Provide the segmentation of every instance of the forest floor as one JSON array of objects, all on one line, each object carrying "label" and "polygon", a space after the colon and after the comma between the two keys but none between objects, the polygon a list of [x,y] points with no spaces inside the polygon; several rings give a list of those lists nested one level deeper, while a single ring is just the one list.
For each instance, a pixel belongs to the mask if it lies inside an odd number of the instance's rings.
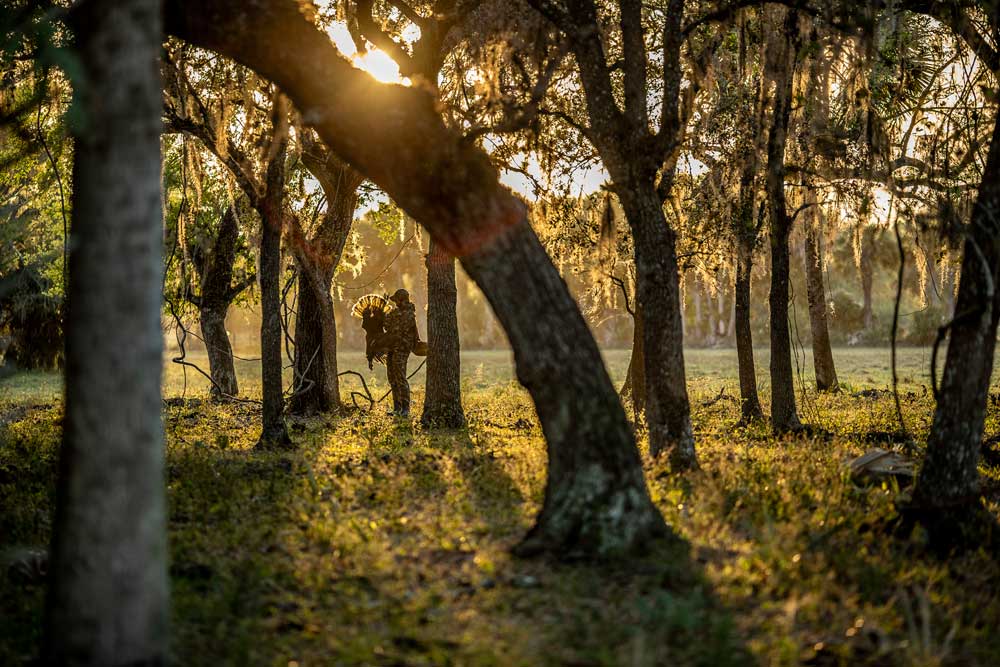
[{"label": "forest floor", "polygon": [[[881,530],[895,517],[895,502],[907,492],[892,482],[861,486],[851,480],[844,463],[874,446],[888,446],[898,428],[889,380],[889,350],[836,350],[844,390],[834,395],[800,394],[802,419],[823,429],[808,437],[773,439],[766,427],[738,428],[734,351],[689,351],[687,358],[701,471],[681,478],[646,458],[651,495],[681,540],[657,545],[639,560],[592,565],[513,559],[508,553],[529,527],[542,499],[546,462],[543,438],[528,397],[514,382],[508,353],[464,354],[467,429],[430,433],[376,411],[289,421],[297,451],[281,455],[252,452],[260,411],[252,404],[217,406],[205,400],[206,384],[189,376],[185,387],[176,365],[168,364],[165,385],[174,664],[181,665],[719,665],[1000,665],[1000,561],[983,550],[940,558],[930,553],[921,530],[899,540]],[[58,374],[26,374],[0,380],[0,551],[8,564],[0,572],[0,665],[27,663],[36,654],[45,582],[25,555],[48,544],[62,409]],[[932,413],[926,350],[901,350],[902,405],[907,426],[922,444]],[[1000,516],[1000,467],[984,467],[990,511]],[[611,375],[620,380],[628,353],[607,354]],[[246,393],[255,394],[252,361],[239,366]],[[1000,432],[997,403],[991,396],[987,436]],[[360,355],[345,355],[344,368],[362,369]],[[423,375],[413,379],[418,415]],[[767,356],[758,354],[759,374],[766,377]]]}]

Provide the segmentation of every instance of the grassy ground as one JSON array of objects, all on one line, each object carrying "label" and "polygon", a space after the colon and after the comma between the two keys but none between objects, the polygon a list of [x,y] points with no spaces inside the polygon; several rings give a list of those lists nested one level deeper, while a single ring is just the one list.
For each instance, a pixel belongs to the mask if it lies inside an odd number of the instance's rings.
[{"label": "grassy ground", "polygon": [[[207,384],[189,375],[185,398],[165,407],[168,453],[174,663],[186,665],[477,664],[657,665],[661,664],[988,665],[1000,664],[1000,564],[983,551],[940,560],[928,554],[920,531],[904,542],[890,539],[877,529],[894,515],[895,485],[858,486],[844,473],[843,462],[896,428],[893,401],[886,394],[853,395],[858,389],[888,386],[888,351],[837,350],[839,370],[848,390],[834,396],[802,395],[802,415],[831,435],[777,441],[763,429],[736,429],[737,405],[729,399],[714,401],[722,387],[735,396],[735,353],[727,351],[692,351],[687,355],[702,471],[679,479],[647,459],[651,494],[682,541],[664,543],[636,562],[589,565],[513,560],[507,553],[528,528],[542,500],[546,449],[529,400],[514,383],[507,353],[471,353],[464,357],[468,429],[430,434],[375,412],[291,422],[298,451],[282,456],[250,452],[259,416],[252,405],[218,407],[203,401]],[[47,544],[61,411],[59,376],[28,373],[0,383],[0,552]],[[0,665],[30,660],[37,647],[44,581],[25,567],[0,571]],[[922,440],[931,416],[926,350],[902,350],[900,367],[906,423]],[[164,394],[176,398],[186,389],[176,367],[168,364]],[[610,351],[605,357],[616,380],[624,373],[628,354]],[[252,361],[239,367],[244,389],[255,394]],[[341,364],[361,370],[360,355],[346,355]],[[991,408],[987,433],[998,432],[997,413]],[[983,469],[992,485],[1000,471]],[[758,355],[759,370],[767,369],[767,356]],[[422,381],[413,380],[419,405]],[[989,509],[1000,514],[996,494]]]}]

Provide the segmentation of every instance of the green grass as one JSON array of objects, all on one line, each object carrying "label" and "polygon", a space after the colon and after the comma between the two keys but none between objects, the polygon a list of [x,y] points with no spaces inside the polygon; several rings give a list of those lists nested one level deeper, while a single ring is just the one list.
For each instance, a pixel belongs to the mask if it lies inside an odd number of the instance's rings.
[{"label": "green grass", "polygon": [[[527,530],[543,499],[545,445],[527,395],[514,384],[509,354],[471,352],[464,356],[464,386],[470,425],[464,430],[430,434],[376,412],[290,422],[298,451],[283,456],[251,452],[259,416],[250,405],[220,407],[196,400],[166,407],[174,663],[188,665],[456,664],[461,665],[697,665],[756,664],[775,665],[992,665],[1000,663],[1000,567],[991,555],[974,551],[942,561],[928,553],[920,530],[906,541],[890,539],[877,529],[894,516],[897,487],[858,487],[844,474],[843,461],[864,451],[871,433],[895,431],[895,409],[890,397],[800,395],[803,417],[833,433],[828,438],[775,440],[762,428],[736,429],[737,406],[727,399],[707,404],[724,386],[735,397],[735,352],[691,350],[687,356],[702,472],[681,478],[670,474],[657,462],[645,460],[652,496],[682,541],[656,545],[645,557],[628,563],[587,565],[511,559],[509,550]],[[0,382],[0,409],[10,422],[0,433],[0,550],[48,543],[60,415],[58,375],[17,376]],[[20,664],[37,650],[43,587],[37,580],[0,573],[0,664]],[[918,385],[926,382],[926,350],[901,350],[905,418],[919,439],[925,438],[933,403]],[[887,386],[888,350],[837,350],[840,378],[852,389]],[[628,361],[626,352],[606,353],[611,375],[620,380]],[[184,387],[176,369],[168,365],[165,394],[177,397]],[[187,397],[203,399],[208,385],[188,375]],[[240,370],[245,391],[256,393],[248,361]],[[361,370],[361,355],[344,355],[341,365]],[[413,380],[418,411],[423,392],[419,376]],[[992,409],[987,433],[1000,431]],[[757,354],[762,379],[768,359]]]},{"label": "green grass", "polygon": [[[840,379],[849,386],[885,388],[891,385],[890,351],[886,348],[840,348],[834,351]],[[694,389],[720,388],[729,385],[736,386],[736,353],[734,349],[690,349],[685,351],[688,380]],[[515,380],[513,357],[509,351],[467,351],[462,353],[463,379],[476,390]],[[0,403],[51,402],[59,399],[63,390],[60,373],[31,372],[0,380]],[[903,390],[924,392],[930,385],[930,349],[900,347],[897,374]],[[201,395],[208,391],[210,383],[195,370],[169,361],[178,353],[172,351],[164,356],[164,396]],[[383,392],[388,388],[383,367],[377,365],[374,371],[369,371],[362,352],[348,351],[339,355],[340,370],[354,370],[364,374],[369,385],[380,387]],[[259,361],[236,360],[236,367],[242,391],[253,395],[260,393]],[[615,383],[621,383],[627,370],[630,351],[617,349],[602,351],[609,372]],[[811,351],[807,349],[796,355],[795,366],[800,381],[808,384],[812,379]],[[757,374],[761,391],[767,391],[769,350],[755,350]],[[207,355],[195,352],[187,355],[185,359],[208,371]],[[356,379],[349,377],[344,379],[345,391],[356,386]],[[946,349],[942,348],[939,360],[939,376],[943,369]],[[410,367],[411,373],[421,361],[411,356]],[[253,351],[241,351],[241,356],[252,359]],[[291,381],[291,371],[286,369],[286,384]],[[1000,381],[1000,369],[996,369],[994,381]],[[419,382],[423,376],[421,371],[413,381]]]}]

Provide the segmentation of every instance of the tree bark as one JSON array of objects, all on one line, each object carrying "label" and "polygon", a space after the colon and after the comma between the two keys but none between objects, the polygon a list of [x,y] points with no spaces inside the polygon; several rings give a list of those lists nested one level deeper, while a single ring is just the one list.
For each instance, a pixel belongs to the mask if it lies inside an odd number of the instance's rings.
[{"label": "tree bark", "polygon": [[635,184],[628,191],[619,195],[634,237],[637,275],[637,301],[643,308],[643,353],[645,360],[646,392],[646,421],[649,433],[651,455],[657,456],[666,451],[672,468],[680,470],[698,468],[686,386],[680,306],[679,269],[676,259],[675,236],[667,224],[658,195],[653,188]]},{"label": "tree bark", "polygon": [[324,370],[323,337],[322,318],[316,292],[300,262],[297,290],[294,342],[295,346],[293,362],[296,390],[289,402],[289,413],[297,415],[311,415],[332,410],[336,411],[338,406],[328,404],[327,398],[331,392],[326,386],[326,374]]},{"label": "tree bark", "polygon": [[[754,256],[766,210],[764,203],[758,204],[757,195],[759,185],[760,155],[763,144],[765,106],[760,82],[755,87],[750,124],[740,142],[742,163],[737,204],[733,224],[735,233],[736,261],[733,324],[737,351],[741,401],[741,423],[746,424],[764,419],[758,392],[752,334],[751,309],[751,293]],[[745,48],[745,35],[740,31],[740,49]],[[740,77],[745,77],[744,63],[741,59]]]},{"label": "tree bark", "polygon": [[307,239],[297,224],[293,226],[290,240],[299,270],[298,300],[299,306],[295,327],[295,371],[299,382],[311,383],[311,388],[293,395],[288,408],[292,414],[307,415],[322,412],[339,412],[343,407],[340,395],[337,355],[337,329],[333,299],[331,293],[332,282],[351,229],[362,177],[330,152],[327,147],[314,140],[311,133],[303,133],[303,163],[320,183],[327,200],[327,209],[321,222],[311,237]]},{"label": "tree bark", "polygon": [[210,373],[213,383],[210,392],[211,397],[218,400],[231,396],[237,396],[239,392],[232,349],[225,323],[229,303],[220,304],[203,304],[199,311],[202,334],[208,355]]},{"label": "tree bark", "polygon": [[[387,192],[400,207],[424,225],[447,252],[459,258],[470,277],[480,286],[507,332],[514,352],[518,377],[532,396],[547,442],[549,461],[545,501],[541,512],[519,552],[605,556],[641,549],[666,530],[664,520],[649,498],[635,442],[596,345],[570,293],[530,227],[523,204],[499,184],[497,171],[483,152],[444,125],[431,96],[421,89],[378,84],[343,59],[325,34],[307,20],[294,0],[268,0],[249,5],[239,0],[205,0],[196,4],[169,0],[168,20],[175,35],[234,59],[279,84],[294,101],[305,122],[314,126],[324,142]],[[234,23],[247,28],[237,33],[230,28]]]},{"label": "tree bark", "polygon": [[813,207],[804,212],[806,223],[804,247],[805,251],[805,269],[812,341],[812,349],[817,391],[837,391],[838,384],[829,333],[827,317],[827,305],[823,273],[822,240],[820,227],[820,213],[815,207],[815,193],[811,194]]},{"label": "tree bark", "polygon": [[457,299],[457,289],[455,279],[455,259],[440,248],[432,238],[426,259],[428,291],[427,325],[428,347],[425,400],[421,422],[424,427],[460,428],[466,424],[462,401],[460,374],[460,344],[456,311]]},{"label": "tree bark", "polygon": [[735,285],[735,331],[741,399],[741,423],[748,423],[764,419],[758,393],[752,337],[751,314],[751,279],[753,263],[753,251],[744,240],[737,240],[737,265]]},{"label": "tree bark", "polygon": [[[283,417],[284,403],[282,373],[282,331],[280,311],[281,240],[284,214],[283,199],[287,137],[274,137],[277,147],[267,166],[265,191],[260,208],[262,232],[259,263],[262,319],[261,328],[262,410],[262,433],[255,447],[262,449],[288,448],[292,445]],[[277,127],[280,114],[286,112],[280,97],[275,102],[273,127]]]},{"label": "tree bark", "polygon": [[770,364],[772,403],[772,428],[777,433],[802,429],[796,407],[789,326],[789,239],[792,221],[788,214],[784,189],[785,171],[784,159],[792,98],[792,89],[798,31],[797,12],[781,9],[771,10],[783,18],[782,37],[769,47],[776,50],[768,55],[770,74],[774,86],[772,119],[768,142],[767,187],[771,228],[771,281],[769,298],[771,355]]},{"label": "tree bark", "polygon": [[212,247],[204,260],[195,262],[200,278],[200,296],[193,300],[199,308],[201,328],[209,359],[210,376],[214,382],[209,394],[216,400],[238,395],[238,387],[232,350],[225,324],[226,317],[231,303],[250,283],[233,285],[233,266],[235,261],[239,236],[237,216],[234,203],[227,210],[220,222],[218,232]]},{"label": "tree bark", "polygon": [[633,323],[633,341],[629,364],[626,374],[627,379],[621,393],[623,398],[627,396],[631,401],[635,420],[637,424],[641,421],[646,409],[646,387],[644,341],[644,320],[642,306],[636,302],[634,306]]},{"label": "tree bark", "polygon": [[597,347],[555,267],[551,263],[524,217],[487,247],[462,257],[463,266],[481,287],[508,334],[514,353],[518,380],[531,392],[547,443],[549,462],[544,505],[535,525],[515,552],[523,556],[539,553],[610,556],[634,551],[653,537],[666,534],[662,518],[649,499],[638,453],[621,405],[605,369]]},{"label": "tree bark", "polygon": [[162,41],[160,3],[153,0],[96,0],[76,6],[73,20],[82,78],[73,80],[84,124],[75,124],[71,255],[69,261],[64,439],[61,447],[42,661],[51,665],[158,665],[167,662],[168,606],[166,520],[160,385],[163,347],[161,330],[162,212],[160,193],[161,91],[157,61]]},{"label": "tree bark", "polygon": [[1000,123],[994,130],[977,202],[974,208],[964,247],[956,310],[950,330],[947,358],[927,446],[927,452],[914,489],[914,505],[925,511],[955,517],[979,507],[980,495],[978,465],[1000,314],[1000,293],[996,289],[1000,274]]},{"label": "tree bark", "polygon": [[874,266],[874,246],[875,228],[867,224],[862,231],[860,258],[860,271],[863,295],[862,319],[864,331],[869,332],[873,327],[873,303],[872,299]]}]

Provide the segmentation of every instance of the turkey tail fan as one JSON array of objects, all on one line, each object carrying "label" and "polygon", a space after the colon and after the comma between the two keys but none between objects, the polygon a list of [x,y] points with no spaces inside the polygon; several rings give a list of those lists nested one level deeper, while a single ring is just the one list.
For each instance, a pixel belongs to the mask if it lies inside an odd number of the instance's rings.
[{"label": "turkey tail fan", "polygon": [[385,297],[374,294],[370,294],[361,297],[355,304],[352,309],[352,315],[357,318],[364,319],[364,315],[366,311],[370,314],[379,313],[385,314],[393,309],[393,305],[391,301]]}]

